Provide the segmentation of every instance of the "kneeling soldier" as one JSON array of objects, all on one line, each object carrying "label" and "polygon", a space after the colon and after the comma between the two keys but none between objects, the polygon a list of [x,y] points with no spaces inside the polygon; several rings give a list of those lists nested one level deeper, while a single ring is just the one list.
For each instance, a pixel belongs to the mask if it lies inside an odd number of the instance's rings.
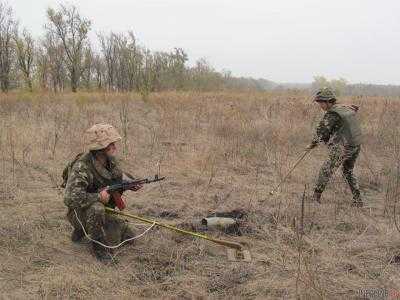
[{"label": "kneeling soldier", "polygon": [[[111,240],[118,243],[122,240],[129,239],[133,234],[126,221],[122,220],[115,216],[105,213],[104,206],[108,204],[110,200],[110,194],[104,188],[116,182],[121,181],[124,175],[117,164],[115,157],[117,152],[115,143],[121,140],[121,137],[112,125],[104,124],[96,124],[86,131],[87,143],[87,148],[88,152],[78,155],[75,160],[68,164],[63,173],[64,183],[66,187],[64,197],[64,203],[68,207],[67,218],[74,228],[71,238],[73,242],[78,242],[84,235],[84,228],[92,241],[93,252],[98,260],[105,261],[112,259],[106,248],[93,241],[97,241],[108,246]],[[134,190],[139,190],[142,186],[137,186]]]}]

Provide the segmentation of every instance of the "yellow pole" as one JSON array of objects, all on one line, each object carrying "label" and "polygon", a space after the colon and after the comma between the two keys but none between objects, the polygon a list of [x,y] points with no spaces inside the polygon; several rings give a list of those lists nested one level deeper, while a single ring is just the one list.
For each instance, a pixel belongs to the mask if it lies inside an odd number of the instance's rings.
[{"label": "yellow pole", "polygon": [[131,214],[118,211],[108,207],[104,207],[106,211],[111,213],[131,218],[147,223],[152,224],[169,229],[182,234],[191,236],[207,240],[215,243],[221,245],[231,248],[235,249],[240,250],[242,249],[242,245],[238,243],[222,240],[214,238],[201,234],[185,230],[166,224],[155,221]]}]

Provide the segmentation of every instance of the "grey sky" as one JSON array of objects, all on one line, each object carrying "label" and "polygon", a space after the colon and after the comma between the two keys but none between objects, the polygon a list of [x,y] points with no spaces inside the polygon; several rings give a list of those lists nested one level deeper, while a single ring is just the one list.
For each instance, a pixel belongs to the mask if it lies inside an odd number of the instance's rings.
[{"label": "grey sky", "polygon": [[[169,50],[176,46],[184,48],[192,61],[205,56],[217,70],[226,69],[231,70],[235,76],[245,76],[260,77],[280,82],[311,82],[314,75],[323,75],[329,78],[343,77],[352,82],[400,84],[400,0],[339,0],[333,1],[311,0],[281,0],[277,1],[255,0],[239,1],[229,0],[75,0],[67,2],[76,5],[84,15],[92,20],[94,32],[122,31],[133,30],[141,43],[154,50]],[[47,0],[8,0],[21,24],[31,30],[36,36],[42,33],[45,20],[45,11],[48,6],[56,6],[59,1]]]}]

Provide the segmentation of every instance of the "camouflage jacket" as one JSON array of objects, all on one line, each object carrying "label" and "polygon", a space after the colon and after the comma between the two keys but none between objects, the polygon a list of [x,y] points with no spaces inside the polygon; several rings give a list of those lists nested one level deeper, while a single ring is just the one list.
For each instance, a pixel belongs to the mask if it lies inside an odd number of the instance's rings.
[{"label": "camouflage jacket", "polygon": [[312,140],[312,145],[316,145],[322,142],[326,143],[338,143],[340,139],[337,135],[335,138],[335,135],[342,126],[342,121],[340,117],[337,113],[327,111],[323,118],[319,123],[315,131],[315,134]]},{"label": "camouflage jacket", "polygon": [[359,107],[355,105],[345,105],[335,104],[327,111],[316,129],[316,133],[311,144],[314,146],[321,142],[330,145],[341,144],[347,147],[353,147],[361,145],[362,141],[362,132],[360,127],[360,123],[357,117],[357,114]]},{"label": "camouflage jacket", "polygon": [[107,186],[121,180],[123,175],[116,160],[110,160],[107,167],[102,166],[95,158],[92,153],[88,152],[79,156],[70,164],[67,167],[62,176],[66,179],[66,187],[64,197],[64,202],[67,207],[72,208],[79,208],[84,209],[88,207],[99,200],[99,189]]}]

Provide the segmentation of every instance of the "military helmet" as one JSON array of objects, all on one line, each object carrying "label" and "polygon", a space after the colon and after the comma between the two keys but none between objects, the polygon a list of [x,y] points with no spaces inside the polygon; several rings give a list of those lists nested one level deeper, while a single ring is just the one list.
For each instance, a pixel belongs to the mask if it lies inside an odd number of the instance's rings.
[{"label": "military helmet", "polygon": [[100,150],[106,148],[110,144],[118,141],[122,139],[117,131],[112,125],[100,123],[101,124],[96,124],[87,130],[86,130],[85,134],[86,146],[87,150]]},{"label": "military helmet", "polygon": [[336,96],[333,91],[329,88],[326,87],[321,89],[315,94],[314,101],[317,102],[332,102],[336,101]]}]

